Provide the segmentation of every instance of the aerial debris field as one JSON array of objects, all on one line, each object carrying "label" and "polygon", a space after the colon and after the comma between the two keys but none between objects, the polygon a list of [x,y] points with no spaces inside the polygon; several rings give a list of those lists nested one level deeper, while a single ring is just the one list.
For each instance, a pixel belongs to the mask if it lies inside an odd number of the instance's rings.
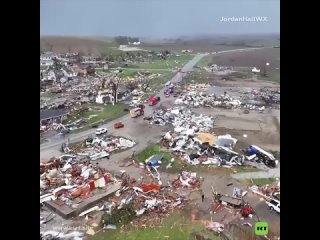
[{"label": "aerial debris field", "polygon": [[[170,44],[149,44],[141,42],[127,43],[128,47],[138,47],[143,50],[118,53],[119,44],[99,40],[99,47],[107,43],[113,50],[101,55],[94,51],[79,54],[77,47],[67,49],[55,48],[49,52],[43,52],[40,57],[40,231],[43,239],[58,236],[54,239],[126,239],[130,236],[142,239],[173,239],[180,232],[182,239],[231,239],[234,234],[243,234],[246,240],[253,236],[252,226],[258,221],[270,222],[268,239],[276,239],[280,233],[280,82],[274,78],[280,72],[279,49],[270,47],[218,45],[222,48],[202,51],[187,44],[169,48]],[[44,41],[47,48],[54,44],[48,40]],[[82,44],[87,45],[88,38]]]}]

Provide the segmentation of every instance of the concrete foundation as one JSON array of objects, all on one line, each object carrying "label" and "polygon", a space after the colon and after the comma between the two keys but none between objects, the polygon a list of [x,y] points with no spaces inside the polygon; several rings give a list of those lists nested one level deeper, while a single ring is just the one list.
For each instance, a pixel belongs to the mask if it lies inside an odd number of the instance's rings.
[{"label": "concrete foundation", "polygon": [[81,202],[79,203],[78,207],[74,209],[69,207],[66,205],[59,206],[53,201],[44,202],[44,205],[48,207],[51,210],[58,214],[62,217],[66,219],[73,218],[71,217],[76,217],[82,212],[92,207],[93,207],[106,198],[113,194],[121,188],[121,184],[113,184],[115,185],[111,185],[107,186],[106,191],[103,192],[95,195],[89,198],[85,199]]}]

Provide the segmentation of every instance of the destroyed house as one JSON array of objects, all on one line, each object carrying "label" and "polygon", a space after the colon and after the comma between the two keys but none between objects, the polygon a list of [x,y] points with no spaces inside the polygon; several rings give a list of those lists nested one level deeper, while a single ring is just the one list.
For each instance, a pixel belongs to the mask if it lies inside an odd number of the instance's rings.
[{"label": "destroyed house", "polygon": [[61,109],[50,109],[48,110],[40,111],[40,125],[42,125],[44,123],[52,123],[57,121],[62,122],[66,116],[67,114],[67,112]]},{"label": "destroyed house", "polygon": [[224,202],[228,204],[232,205],[236,207],[238,207],[242,205],[242,200],[240,199],[235,198],[227,196],[221,196],[219,200],[222,202]]}]

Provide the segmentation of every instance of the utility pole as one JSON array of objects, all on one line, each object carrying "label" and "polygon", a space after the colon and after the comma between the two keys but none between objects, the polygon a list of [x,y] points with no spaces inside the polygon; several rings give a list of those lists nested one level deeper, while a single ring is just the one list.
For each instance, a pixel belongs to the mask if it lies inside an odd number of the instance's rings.
[{"label": "utility pole", "polygon": [[270,62],[266,62],[266,60],[263,65],[263,69],[262,74],[265,78],[267,75],[267,66],[271,65],[268,63]]}]

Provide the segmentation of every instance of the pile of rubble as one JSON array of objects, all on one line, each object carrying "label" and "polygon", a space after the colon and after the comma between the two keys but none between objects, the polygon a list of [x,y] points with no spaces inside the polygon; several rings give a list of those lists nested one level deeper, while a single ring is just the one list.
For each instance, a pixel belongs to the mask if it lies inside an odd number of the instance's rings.
[{"label": "pile of rubble", "polygon": [[253,193],[262,197],[267,200],[274,199],[280,201],[280,178],[278,181],[277,179],[274,183],[259,187],[255,185],[251,186],[250,189]]},{"label": "pile of rubble", "polygon": [[[177,193],[171,188],[163,187],[155,183],[151,182],[152,183],[144,183],[128,184],[118,191],[114,200],[117,201],[116,208],[122,208],[126,204],[132,202],[135,207],[135,213],[138,218],[132,221],[133,226],[140,227],[153,225],[146,220],[157,218],[162,218],[166,216],[169,212],[177,208],[181,208],[183,205],[185,200],[185,196],[182,196]],[[117,222],[112,224],[118,224]]]},{"label": "pile of rubble", "polygon": [[225,66],[218,66],[217,64],[213,64],[213,65],[206,67],[204,67],[202,68],[208,72],[216,72],[225,71],[229,70],[229,71],[233,70],[233,67]]},{"label": "pile of rubble", "polygon": [[178,132],[167,132],[160,142],[181,159],[192,165],[212,165],[229,167],[232,166],[243,165],[245,158],[244,156],[232,150],[235,145],[237,140],[233,138],[229,135],[223,135],[217,137],[211,133],[202,132],[196,133]]},{"label": "pile of rubble", "polygon": [[178,178],[172,181],[171,185],[176,189],[180,188],[184,188],[199,189],[200,187],[201,181],[200,183],[200,178],[198,177],[196,172],[191,172],[183,171],[179,176]]},{"label": "pile of rubble", "polygon": [[273,155],[254,145],[250,145],[245,152],[246,155],[238,153],[233,150],[238,140],[229,135],[214,136],[212,129],[214,121],[212,117],[202,115],[196,116],[193,114],[191,110],[175,109],[161,109],[154,112],[150,120],[150,124],[159,125],[171,124],[174,128],[173,131],[169,131],[162,137],[161,144],[165,146],[180,158],[190,164],[195,165],[201,164],[204,165],[212,165],[228,167],[243,165],[245,160],[258,162],[262,162],[269,167],[277,167],[278,162]]},{"label": "pile of rubble", "polygon": [[97,164],[93,164],[91,161],[85,160],[80,160],[75,156],[66,155],[59,158],[52,158],[47,161],[40,161],[40,204],[47,201],[53,201],[60,206],[65,204],[71,208],[77,208],[77,198],[86,198],[90,195],[94,195],[96,191],[94,190],[100,188],[105,188],[107,184],[118,181],[113,176]]},{"label": "pile of rubble", "polygon": [[211,86],[207,84],[190,84],[183,90],[184,94],[178,97],[175,101],[175,105],[184,105],[190,107],[218,107],[230,109],[236,108],[240,108],[250,110],[257,110],[262,112],[266,106],[273,108],[279,108],[280,100],[280,89],[264,88],[257,90],[252,90],[244,92],[238,97],[231,96],[225,92],[225,93],[219,96],[215,94],[208,94],[208,88]]},{"label": "pile of rubble", "polygon": [[189,93],[180,97],[175,100],[175,104],[178,105],[183,105],[195,107],[214,107],[229,108],[229,109],[233,108],[237,108],[241,107],[241,101],[237,99],[233,98],[226,94],[219,96],[214,95],[216,94],[211,94],[209,95],[203,92],[189,92]]},{"label": "pile of rubble", "polygon": [[79,156],[85,156],[92,160],[97,160],[105,157],[109,157],[111,153],[122,151],[133,147],[136,143],[132,140],[127,139],[122,137],[109,135],[102,137],[89,137],[81,143],[74,144],[70,146],[66,144],[62,144],[62,151],[65,153],[69,153],[76,154]]},{"label": "pile of rubble", "polygon": [[243,104],[247,105],[247,107],[254,106],[262,106],[279,107],[280,103],[280,91],[279,89],[269,88],[265,87],[258,90],[253,90],[244,92],[241,97],[241,100]]},{"label": "pile of rubble", "polygon": [[197,117],[190,109],[176,108],[174,109],[168,109],[166,110],[162,109],[154,111],[154,112],[150,120],[150,124],[157,125],[164,125],[169,124],[175,127],[175,132],[186,132],[189,134],[200,131],[208,131],[213,126],[214,122],[214,118],[210,116],[198,115]]}]

